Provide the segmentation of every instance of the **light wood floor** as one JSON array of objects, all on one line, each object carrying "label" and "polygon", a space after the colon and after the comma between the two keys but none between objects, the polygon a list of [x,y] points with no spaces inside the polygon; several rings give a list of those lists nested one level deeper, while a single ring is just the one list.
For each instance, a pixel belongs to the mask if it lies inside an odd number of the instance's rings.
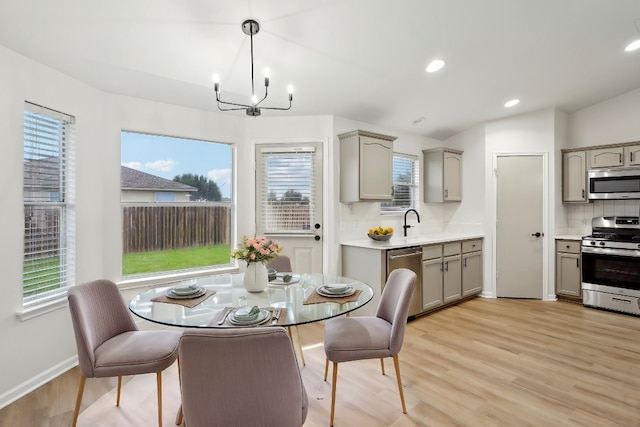
[{"label": "light wood floor", "polygon": [[[585,308],[575,303],[477,298],[410,322],[400,359],[408,414],[402,414],[391,360],[386,363],[387,376],[381,376],[379,360],[342,363],[339,368],[336,414],[336,426],[601,426],[640,426],[640,318]],[[80,415],[79,425],[85,427],[108,426],[156,426],[155,375],[143,375],[129,380],[124,387],[120,409],[115,406],[115,381],[88,380],[85,395],[86,407]],[[0,411],[0,426],[69,426],[77,384],[77,372],[73,370]],[[311,404],[305,427],[328,426],[331,383],[323,381],[324,357],[322,346],[323,325],[308,325],[300,328],[302,344],[305,348],[306,365],[301,370]],[[172,366],[164,375],[164,426],[173,426],[180,399],[176,367]]]}]

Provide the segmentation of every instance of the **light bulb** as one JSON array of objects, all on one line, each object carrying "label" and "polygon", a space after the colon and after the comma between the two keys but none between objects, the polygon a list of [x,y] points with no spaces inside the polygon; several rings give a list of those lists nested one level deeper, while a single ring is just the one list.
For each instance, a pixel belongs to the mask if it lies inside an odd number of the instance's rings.
[{"label": "light bulb", "polygon": [[630,44],[626,46],[625,51],[627,52],[631,52],[636,50],[640,48],[640,39],[639,39],[630,43]]},{"label": "light bulb", "polygon": [[271,74],[270,70],[269,68],[265,68],[263,73],[265,78],[270,78]]},{"label": "light bulb", "polygon": [[289,94],[293,94],[294,89],[292,85],[288,85],[287,90]]},{"label": "light bulb", "polygon": [[219,75],[217,74],[213,74],[212,77],[213,82],[215,83],[219,83]]},{"label": "light bulb", "polygon": [[435,59],[427,66],[426,71],[430,73],[432,73],[438,71],[444,67],[445,63],[445,61],[440,59]]},{"label": "light bulb", "polygon": [[258,101],[256,96],[254,95],[252,95],[251,100],[254,105],[258,102],[256,101]]},{"label": "light bulb", "polygon": [[509,108],[514,106],[518,104],[521,101],[518,99],[513,99],[509,101],[507,101],[504,105],[504,107]]}]

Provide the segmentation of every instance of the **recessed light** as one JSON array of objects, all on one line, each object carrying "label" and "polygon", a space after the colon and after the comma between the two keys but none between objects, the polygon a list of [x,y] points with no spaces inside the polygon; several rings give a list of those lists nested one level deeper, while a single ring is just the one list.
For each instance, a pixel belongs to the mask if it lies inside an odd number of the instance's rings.
[{"label": "recessed light", "polygon": [[426,67],[426,71],[430,73],[432,73],[438,71],[444,67],[445,63],[445,61],[440,59],[435,59]]},{"label": "recessed light", "polygon": [[632,42],[624,48],[626,52],[631,52],[636,50],[640,48],[640,39],[639,39]]},{"label": "recessed light", "polygon": [[521,101],[518,99],[513,99],[509,101],[507,101],[504,105],[504,107],[509,108],[514,106],[518,104]]}]

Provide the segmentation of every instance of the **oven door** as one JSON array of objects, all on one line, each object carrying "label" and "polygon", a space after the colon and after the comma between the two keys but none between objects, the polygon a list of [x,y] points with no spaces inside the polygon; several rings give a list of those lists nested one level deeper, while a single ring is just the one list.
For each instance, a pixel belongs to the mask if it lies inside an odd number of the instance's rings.
[{"label": "oven door", "polygon": [[582,247],[582,280],[583,284],[590,284],[637,290],[640,290],[640,250],[633,250],[601,248]]}]

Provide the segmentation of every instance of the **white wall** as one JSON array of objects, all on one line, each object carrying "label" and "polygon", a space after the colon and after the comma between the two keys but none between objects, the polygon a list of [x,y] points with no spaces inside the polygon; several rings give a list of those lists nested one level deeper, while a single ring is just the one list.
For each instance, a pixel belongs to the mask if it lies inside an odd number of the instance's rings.
[{"label": "white wall", "polygon": [[[640,88],[630,92],[596,104],[569,115],[568,126],[568,148],[574,148],[625,142],[640,141]],[[637,216],[640,212],[640,200],[617,200],[615,201],[597,201],[593,203],[575,204],[565,204],[561,206],[564,213],[564,221],[558,220],[562,230],[572,234],[586,235],[591,233],[591,221],[593,217],[618,215]]]},{"label": "white wall", "polygon": [[75,344],[68,310],[63,306],[44,315],[21,321],[16,314],[22,309],[22,251],[24,223],[22,201],[22,118],[25,100],[67,113],[76,117],[77,201],[76,205],[77,225],[77,281],[85,281],[104,274],[103,259],[107,256],[105,241],[108,235],[102,231],[110,211],[104,177],[109,175],[109,159],[118,157],[118,145],[110,143],[105,118],[105,97],[101,92],[0,47],[0,114],[3,118],[0,130],[0,138],[3,142],[3,154],[0,160],[0,177],[2,201],[0,239],[0,269],[2,273],[0,307],[0,339],[4,344],[4,350],[0,354],[1,373],[0,378],[0,406],[46,381],[52,376],[69,368],[75,363]]}]

